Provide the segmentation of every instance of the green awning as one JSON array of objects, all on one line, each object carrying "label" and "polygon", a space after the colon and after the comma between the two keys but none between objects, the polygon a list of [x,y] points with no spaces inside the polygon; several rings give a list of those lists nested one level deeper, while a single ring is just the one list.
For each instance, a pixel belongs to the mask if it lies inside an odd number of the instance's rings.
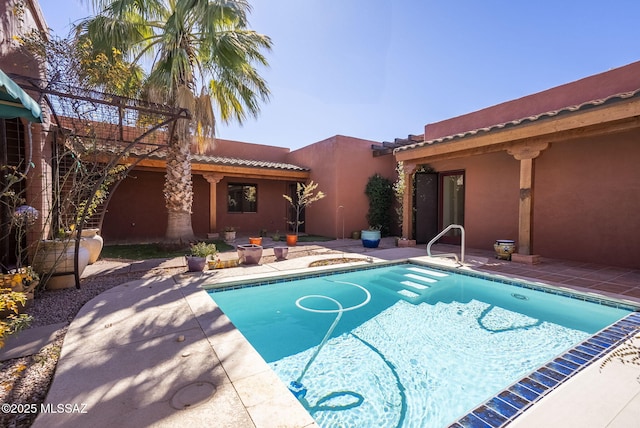
[{"label": "green awning", "polygon": [[32,122],[42,123],[42,114],[41,109],[37,102],[32,98],[17,84],[0,69],[0,118],[7,119],[19,117],[25,118]]}]

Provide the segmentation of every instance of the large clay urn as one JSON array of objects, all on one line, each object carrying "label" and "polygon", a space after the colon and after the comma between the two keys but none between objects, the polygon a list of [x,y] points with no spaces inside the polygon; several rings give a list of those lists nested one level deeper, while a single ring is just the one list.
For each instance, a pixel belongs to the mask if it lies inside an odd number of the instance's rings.
[{"label": "large clay urn", "polygon": [[89,252],[89,264],[92,264],[96,262],[98,258],[103,247],[103,238],[99,234],[99,229],[95,228],[91,228],[89,229],[83,229],[81,235],[81,245],[86,248]]},{"label": "large clay urn", "polygon": [[[51,289],[57,289],[70,288],[75,286],[74,266],[75,244],[74,240],[67,239],[63,240],[44,240],[40,242],[32,264],[33,269],[44,279],[46,288]],[[78,253],[78,270],[81,276],[89,262],[89,251],[84,247],[80,245]]]}]

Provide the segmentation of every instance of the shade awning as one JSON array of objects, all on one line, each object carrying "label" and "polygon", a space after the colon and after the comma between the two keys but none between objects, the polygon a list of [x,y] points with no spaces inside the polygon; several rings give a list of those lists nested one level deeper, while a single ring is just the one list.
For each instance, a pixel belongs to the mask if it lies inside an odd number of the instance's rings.
[{"label": "shade awning", "polygon": [[42,112],[40,107],[36,101],[32,98],[17,84],[0,69],[0,118],[6,119],[22,117],[32,122],[42,123]]}]

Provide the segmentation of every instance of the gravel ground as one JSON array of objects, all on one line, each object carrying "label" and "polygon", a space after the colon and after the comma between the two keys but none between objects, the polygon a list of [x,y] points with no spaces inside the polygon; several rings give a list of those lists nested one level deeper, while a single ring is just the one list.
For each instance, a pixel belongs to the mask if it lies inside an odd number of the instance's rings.
[{"label": "gravel ground", "polygon": [[[0,363],[0,404],[35,404],[38,410],[44,401],[54,375],[67,327],[58,332],[55,339],[36,354],[31,356],[4,361]],[[185,267],[169,269],[156,269],[148,271],[120,274],[98,275],[81,280],[81,290],[71,289],[39,292],[26,312],[34,318],[30,327],[39,327],[63,322],[69,324],[84,304],[101,293],[115,286],[137,279],[159,275],[173,275],[185,272]],[[0,413],[0,428],[31,427],[38,413],[7,414]],[[289,252],[289,258],[313,255],[313,251]],[[327,264],[345,263],[345,259],[341,257],[322,263]],[[263,257],[262,263],[274,262],[275,257]],[[100,259],[96,264],[105,263]]]}]

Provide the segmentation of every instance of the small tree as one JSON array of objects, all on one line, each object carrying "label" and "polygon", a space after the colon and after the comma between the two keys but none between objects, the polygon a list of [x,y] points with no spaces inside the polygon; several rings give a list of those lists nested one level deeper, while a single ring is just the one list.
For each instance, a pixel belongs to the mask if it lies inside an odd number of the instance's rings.
[{"label": "small tree", "polygon": [[300,224],[305,223],[299,219],[303,210],[314,202],[320,200],[326,196],[321,190],[314,194],[315,189],[318,187],[318,183],[311,182],[307,184],[301,183],[297,183],[296,190],[295,201],[291,196],[282,194],[283,196],[291,205],[294,208],[296,215],[295,221],[287,222],[295,227],[295,234],[298,235],[299,227]]}]

